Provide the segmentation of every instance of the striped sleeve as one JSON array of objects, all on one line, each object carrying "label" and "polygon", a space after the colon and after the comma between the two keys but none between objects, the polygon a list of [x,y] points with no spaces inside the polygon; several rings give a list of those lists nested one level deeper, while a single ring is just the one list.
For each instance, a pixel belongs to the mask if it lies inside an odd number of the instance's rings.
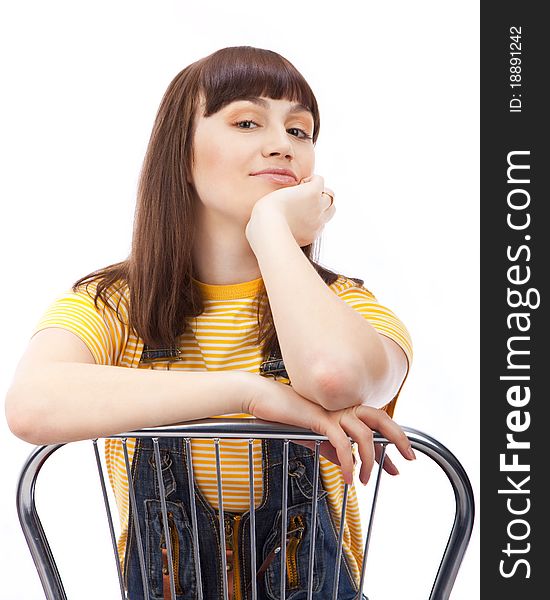
[{"label": "striped sleeve", "polygon": [[95,286],[89,285],[89,293],[80,288],[77,292],[69,290],[57,297],[47,308],[32,331],[31,338],[39,331],[51,327],[63,328],[77,335],[88,347],[96,363],[104,365],[118,365],[123,351],[125,335],[125,327],[117,318],[115,312],[108,308],[104,310],[105,305],[99,298],[98,303],[99,309],[95,307],[93,296],[95,291]]},{"label": "striped sleeve", "polygon": [[335,284],[334,288],[337,295],[355,310],[359,312],[380,333],[395,341],[403,350],[407,359],[407,371],[401,386],[394,398],[384,408],[389,415],[393,416],[397,400],[408,375],[413,356],[412,342],[410,334],[403,322],[399,319],[395,313],[385,306],[379,303],[375,295],[363,286],[358,284],[352,280],[340,278]]}]

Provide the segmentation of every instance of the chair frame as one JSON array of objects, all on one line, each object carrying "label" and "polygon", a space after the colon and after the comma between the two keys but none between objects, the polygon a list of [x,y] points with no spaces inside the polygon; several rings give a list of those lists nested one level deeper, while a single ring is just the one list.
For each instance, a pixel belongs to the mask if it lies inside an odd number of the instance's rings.
[{"label": "chair frame", "polygon": [[[315,493],[318,485],[320,443],[328,438],[311,431],[284,424],[253,419],[233,418],[211,418],[163,427],[145,428],[108,437],[122,439],[128,472],[129,466],[125,439],[142,437],[152,438],[158,456],[158,445],[154,443],[160,437],[184,437],[188,455],[190,457],[190,438],[211,438],[215,441],[218,473],[218,494],[220,510],[220,536],[223,542],[223,501],[221,490],[219,451],[219,438],[243,438],[249,440],[249,467],[252,461],[252,440],[257,439],[281,439],[285,441],[284,453],[288,464],[288,443],[293,440],[315,440]],[[416,429],[403,427],[414,449],[432,459],[444,472],[451,484],[455,499],[455,517],[429,597],[430,600],[448,600],[471,537],[474,519],[474,498],[471,484],[464,468],[452,452],[432,437]],[[42,466],[53,453],[67,444],[61,443],[36,447],[30,454],[21,471],[17,488],[17,510],[22,529],[46,596],[47,600],[67,600],[62,580],[35,505],[35,486]],[[126,598],[118,557],[114,528],[96,439],[93,443],[119,577],[121,597]],[[362,590],[378,490],[383,469],[379,467],[365,542],[360,588]],[[335,582],[333,598],[336,598],[348,485],[345,484]],[[286,485],[283,485],[283,523],[281,541],[281,564],[285,565],[286,515]],[[255,600],[255,535],[251,534],[252,557],[253,597]],[[379,462],[383,463],[387,439],[375,432],[373,441],[384,446]],[[309,570],[309,598],[311,598],[313,555],[311,551]],[[253,487],[251,482],[251,529],[254,530],[254,514]],[[281,568],[281,598],[285,597],[285,569]],[[175,599],[172,560],[169,559],[171,590]],[[312,529],[313,541],[310,547],[313,551],[315,535],[315,517]],[[223,543],[222,554],[223,567],[225,570],[225,543]],[[315,513],[317,494],[313,493],[313,516]],[[284,464],[283,479],[288,473],[288,465]],[[227,599],[227,578],[225,578],[224,595]],[[189,469],[190,485],[192,485],[193,470]],[[199,584],[200,590],[200,567],[196,566]],[[171,559],[171,548],[168,540],[168,554]],[[132,488],[130,479],[130,501],[132,501]]]}]

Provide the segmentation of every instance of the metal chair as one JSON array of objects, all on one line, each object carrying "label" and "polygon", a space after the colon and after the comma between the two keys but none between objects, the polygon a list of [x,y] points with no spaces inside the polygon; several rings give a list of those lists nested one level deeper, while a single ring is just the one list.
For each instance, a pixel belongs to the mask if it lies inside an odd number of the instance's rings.
[{"label": "metal chair", "polygon": [[[315,557],[313,550],[315,545],[320,445],[327,438],[316,433],[287,425],[254,419],[212,418],[165,427],[146,428],[110,437],[122,439],[130,488],[130,506],[135,501],[132,491],[131,472],[124,440],[141,437],[151,439],[153,444],[162,510],[162,516],[168,559],[171,596],[176,599],[171,545],[158,442],[161,437],[184,438],[187,458],[191,467],[188,472],[190,490],[194,490],[190,438],[213,439],[215,444],[219,511],[219,530],[222,543],[221,556],[224,572],[226,568],[223,504],[219,442],[220,438],[249,439],[250,507],[252,598],[257,600],[255,515],[253,482],[252,443],[254,439],[283,439],[283,483],[280,555],[281,564],[280,597],[285,598],[286,575],[287,505],[286,497],[288,482],[288,445],[292,439],[315,441],[314,493],[312,499],[312,542],[310,546],[308,572],[308,600],[312,599],[313,571]],[[434,461],[447,476],[454,492],[456,507],[455,517],[429,597],[430,600],[448,600],[472,533],[474,517],[474,497],[469,479],[462,465],[450,451],[435,439],[417,430],[404,427],[413,447]],[[53,555],[35,506],[35,487],[38,475],[46,460],[65,443],[35,447],[22,469],[17,488],[17,506],[20,523],[42,584],[47,600],[66,600],[67,596]],[[117,552],[117,543],[97,441],[92,440],[108,522],[120,587],[121,599],[127,599]],[[362,591],[377,498],[383,470],[380,466],[377,472],[365,541],[360,586]],[[190,493],[196,574],[199,598],[202,598],[200,564],[196,554],[199,548],[194,494]],[[342,552],[343,527],[341,525],[338,540],[338,553],[332,598],[336,600]],[[388,440],[375,433],[375,443],[382,444],[380,462],[382,466]],[[344,485],[341,523],[344,524],[348,485]],[[143,582],[145,582],[143,552],[138,545]],[[228,598],[227,575],[224,582],[224,598]],[[133,528],[140,526],[134,519]],[[139,530],[135,538],[140,539]]]}]

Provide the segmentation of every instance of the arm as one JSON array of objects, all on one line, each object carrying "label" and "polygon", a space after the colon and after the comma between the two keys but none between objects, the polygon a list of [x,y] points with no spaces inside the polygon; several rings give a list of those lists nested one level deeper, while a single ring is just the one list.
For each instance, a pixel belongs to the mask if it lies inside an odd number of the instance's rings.
[{"label": "arm", "polygon": [[405,377],[407,365],[405,354],[395,342],[377,332],[372,325],[332,291],[319,276],[296,242],[286,221],[276,211],[256,210],[252,221],[247,228],[247,238],[257,258],[269,299],[285,365],[293,386],[297,392],[331,410],[335,410],[359,404],[381,407],[391,401]]},{"label": "arm", "polygon": [[38,445],[97,438],[140,428],[164,425],[229,413],[241,413],[243,401],[247,400],[257,378],[255,374],[238,371],[215,372],[167,371],[129,368],[96,364],[86,345],[74,334],[66,330],[50,328],[38,332],[32,339],[16,370],[14,378],[6,396],[5,407],[8,424],[14,434],[27,442]]},{"label": "arm", "polygon": [[15,376],[6,398],[6,415],[11,431],[23,440],[37,445],[103,437],[144,427],[150,427],[234,412],[251,414],[255,417],[307,428],[327,436],[330,440],[322,445],[322,454],[332,460],[338,460],[347,482],[352,483],[353,457],[348,435],[357,438],[362,461],[362,480],[366,482],[372,466],[374,454],[370,426],[380,431],[404,453],[410,445],[401,428],[382,412],[367,407],[337,412],[328,411],[301,396],[290,386],[275,382],[252,373],[236,371],[214,372],[169,371],[130,368],[95,364],[92,354],[78,336],[64,329],[48,328],[37,333],[32,339],[16,370]]}]

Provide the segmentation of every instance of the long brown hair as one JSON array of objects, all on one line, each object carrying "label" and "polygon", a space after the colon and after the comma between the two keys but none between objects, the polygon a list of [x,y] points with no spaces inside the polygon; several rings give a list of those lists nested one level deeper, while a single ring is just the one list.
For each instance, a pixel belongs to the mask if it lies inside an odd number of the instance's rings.
[{"label": "long brown hair", "polygon": [[[192,183],[192,144],[195,124],[194,119],[201,96],[206,101],[204,117],[215,113],[234,100],[252,96],[261,96],[298,102],[309,108],[314,120],[313,144],[317,140],[320,123],[317,102],[310,87],[304,78],[290,62],[276,52],[249,46],[239,46],[221,49],[189,65],[174,77],[163,97],[156,116],[139,179],[131,252],[127,259],[90,273],[73,284],[74,293],[83,284],[97,283],[94,300],[97,309],[99,296],[104,303],[114,309],[120,321],[119,304],[126,299],[121,292],[116,306],[110,304],[109,297],[127,287],[129,325],[149,348],[170,348],[176,345],[178,337],[186,330],[188,318],[200,315],[204,310],[201,292],[193,281],[192,247],[195,224],[195,207],[199,199]],[[264,287],[258,295],[258,342],[261,346],[263,359],[282,357],[267,294]],[[301,249],[328,286],[338,278],[338,274],[317,264],[319,248],[317,240]],[[364,280],[353,278],[360,286]]]}]

